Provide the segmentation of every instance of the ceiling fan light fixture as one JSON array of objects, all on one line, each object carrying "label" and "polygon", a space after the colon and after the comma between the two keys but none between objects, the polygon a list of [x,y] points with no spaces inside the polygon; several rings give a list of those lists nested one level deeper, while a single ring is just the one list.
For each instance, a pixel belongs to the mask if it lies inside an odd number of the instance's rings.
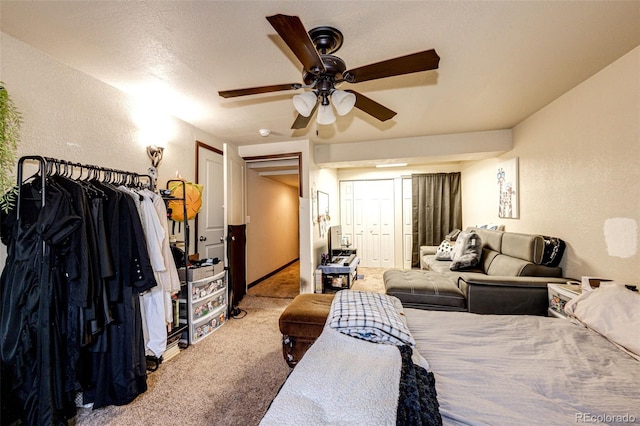
[{"label": "ceiling fan light fixture", "polygon": [[355,105],[356,101],[356,97],[354,93],[349,92],[341,90],[334,90],[331,96],[334,107],[339,115],[343,116],[347,114],[352,110]]},{"label": "ceiling fan light fixture", "polygon": [[299,113],[305,117],[309,117],[313,110],[317,102],[317,95],[313,92],[305,92],[300,94],[293,96],[293,103],[295,108]]},{"label": "ceiling fan light fixture", "polygon": [[317,119],[317,123],[322,125],[326,125],[333,124],[336,120],[335,114],[333,112],[331,105],[321,105],[318,110]]}]

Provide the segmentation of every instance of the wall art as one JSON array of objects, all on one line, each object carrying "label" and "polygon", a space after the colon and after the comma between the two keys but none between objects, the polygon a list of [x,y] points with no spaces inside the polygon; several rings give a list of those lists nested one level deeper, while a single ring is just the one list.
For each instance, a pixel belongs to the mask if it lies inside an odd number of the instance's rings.
[{"label": "wall art", "polygon": [[519,218],[519,206],[518,165],[518,156],[499,164],[497,172],[497,182],[499,193],[498,214],[500,218]]}]

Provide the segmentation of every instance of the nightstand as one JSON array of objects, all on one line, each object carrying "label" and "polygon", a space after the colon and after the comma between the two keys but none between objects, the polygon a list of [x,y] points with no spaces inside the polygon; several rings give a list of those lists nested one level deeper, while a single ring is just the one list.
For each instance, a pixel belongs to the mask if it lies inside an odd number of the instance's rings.
[{"label": "nightstand", "polygon": [[548,308],[548,316],[551,316],[559,318],[568,318],[564,311],[565,304],[575,297],[581,294],[581,284],[570,284],[548,283],[548,299],[549,303]]}]

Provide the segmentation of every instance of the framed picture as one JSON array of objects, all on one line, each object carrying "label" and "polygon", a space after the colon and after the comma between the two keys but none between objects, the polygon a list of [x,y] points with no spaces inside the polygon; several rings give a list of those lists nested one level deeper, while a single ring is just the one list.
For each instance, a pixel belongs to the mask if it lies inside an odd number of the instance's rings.
[{"label": "framed picture", "polygon": [[518,157],[499,163],[497,173],[497,183],[499,192],[498,211],[499,218],[519,218],[519,205],[518,201],[519,197],[518,174]]},{"label": "framed picture", "polygon": [[311,212],[312,220],[314,225],[318,223],[318,218],[317,197],[317,191],[316,184],[314,181],[311,187],[311,194],[312,208]]},{"label": "framed picture", "polygon": [[321,191],[317,191],[317,210],[316,214],[318,221],[320,225],[320,236],[323,237],[326,233],[330,219],[329,214],[329,195],[326,193]]},{"label": "framed picture", "polygon": [[317,214],[318,220],[324,216],[329,214],[329,195],[326,193],[321,191],[317,191]]}]

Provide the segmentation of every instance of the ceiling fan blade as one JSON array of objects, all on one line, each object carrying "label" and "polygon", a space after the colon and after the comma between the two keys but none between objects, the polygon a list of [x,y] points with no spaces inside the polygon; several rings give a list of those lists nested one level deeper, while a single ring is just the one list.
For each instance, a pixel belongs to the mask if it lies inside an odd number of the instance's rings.
[{"label": "ceiling fan blade", "polygon": [[279,14],[273,16],[265,17],[269,22],[302,64],[304,69],[314,74],[319,74],[325,71],[325,68],[321,58],[316,49],[307,31],[298,16],[291,16]]},{"label": "ceiling fan blade", "polygon": [[408,55],[387,60],[345,71],[343,75],[344,80],[350,83],[356,83],[375,79],[437,69],[439,65],[440,58],[433,48],[429,50]]},{"label": "ceiling fan blade", "polygon": [[294,90],[298,89],[302,87],[302,85],[298,83],[290,83],[288,84],[272,85],[241,89],[234,90],[220,91],[218,92],[220,97],[227,98],[257,94],[288,90]]},{"label": "ceiling fan blade", "polygon": [[375,101],[359,93],[352,90],[347,90],[347,92],[350,92],[356,95],[356,100],[355,107],[381,121],[385,121],[390,119],[394,117],[397,113],[389,109]]},{"label": "ceiling fan blade", "polygon": [[302,114],[298,114],[298,115],[291,127],[291,129],[301,129],[306,128],[314,114],[318,106],[318,102],[316,104],[311,112],[308,117],[303,116]]}]

